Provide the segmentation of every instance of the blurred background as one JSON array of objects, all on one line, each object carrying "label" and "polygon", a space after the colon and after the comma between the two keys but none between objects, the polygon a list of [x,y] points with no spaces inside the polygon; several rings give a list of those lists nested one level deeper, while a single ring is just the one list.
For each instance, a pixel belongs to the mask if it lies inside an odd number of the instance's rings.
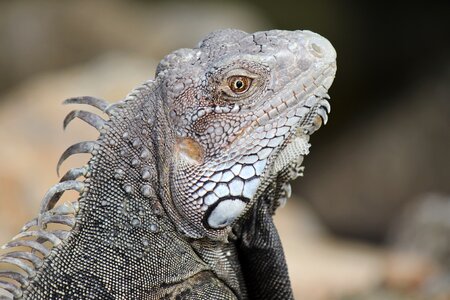
[{"label": "blurred background", "polygon": [[[135,86],[153,76],[157,62],[166,54],[181,47],[193,47],[207,33],[215,29],[232,27],[251,32],[270,29],[308,29],[327,37],[339,53],[337,78],[330,91],[332,108],[329,123],[312,137],[312,153],[305,159],[306,175],[293,183],[294,195],[285,208],[277,212],[276,219],[284,244],[296,297],[310,300],[333,299],[450,299],[450,4],[371,1],[237,1],[82,1],[70,2],[53,0],[19,1],[0,1],[0,245],[9,240],[26,221],[36,216],[40,201],[47,189],[58,180],[54,167],[61,152],[75,141],[96,138],[96,133],[83,123],[73,124],[63,134],[61,121],[72,108],[59,105],[64,98],[80,95],[90,95],[114,101],[120,100]],[[62,170],[86,162],[87,157],[68,159]]]}]

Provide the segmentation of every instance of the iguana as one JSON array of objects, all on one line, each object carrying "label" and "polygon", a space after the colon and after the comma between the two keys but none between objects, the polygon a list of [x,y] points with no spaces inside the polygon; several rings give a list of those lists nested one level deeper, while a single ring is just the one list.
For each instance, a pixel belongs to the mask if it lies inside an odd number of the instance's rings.
[{"label": "iguana", "polygon": [[[86,166],[71,169],[44,196],[37,218],[27,223],[18,235],[3,247],[5,252],[0,258],[0,287],[16,299],[293,299],[282,246],[272,220],[275,211],[290,195],[290,181],[302,173],[302,160],[309,150],[309,136],[325,122],[330,109],[328,91],[336,73],[336,53],[329,41],[311,31],[286,31],[274,30],[250,34],[237,30],[228,29],[214,32],[205,37],[195,49],[179,49],[165,57],[158,65],[155,78],[137,87],[123,100],[111,105],[100,99],[86,96],[67,99],[64,103],[94,106],[102,112],[102,116],[83,110],[74,110],[64,119],[64,128],[77,117],[98,129],[100,134],[98,140],[81,142],[68,148],[61,156],[57,168],[71,155],[89,152],[92,156]],[[76,190],[80,195],[76,201],[57,204],[63,191]]]}]

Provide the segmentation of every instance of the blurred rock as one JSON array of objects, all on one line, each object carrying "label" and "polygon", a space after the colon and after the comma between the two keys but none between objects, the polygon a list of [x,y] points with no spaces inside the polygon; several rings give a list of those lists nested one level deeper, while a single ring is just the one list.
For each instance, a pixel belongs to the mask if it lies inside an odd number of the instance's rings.
[{"label": "blurred rock", "polygon": [[105,0],[65,2],[54,0],[44,0],[30,1],[0,1],[0,69],[9,71],[0,73],[0,90],[37,72],[64,67],[76,63],[84,62],[95,56],[111,51],[123,51],[135,53],[142,56],[160,59],[170,51],[183,47],[189,47],[212,30],[231,27],[251,31],[265,27],[266,22],[259,16],[257,7],[242,3],[237,6],[219,2],[158,2]]},{"label": "blurred rock", "polygon": [[296,299],[321,300],[339,299],[344,296],[353,294],[377,287],[384,281],[385,267],[385,253],[383,249],[360,243],[342,240],[336,238],[328,234],[309,206],[295,199],[290,199],[285,207],[278,210],[275,220],[283,242]]},{"label": "blurred rock", "polygon": [[380,299],[405,300],[450,300],[450,265],[448,261],[450,229],[450,198],[435,194],[428,194],[408,204],[405,210],[400,214],[393,226],[389,239],[390,250],[386,252],[386,266],[383,284],[371,290],[343,299],[352,300],[376,300]]},{"label": "blurred rock", "polygon": [[394,248],[422,255],[431,258],[444,268],[450,271],[450,196],[445,196],[437,194],[427,194],[412,202],[406,206],[404,210],[393,224],[389,237],[389,242]]},{"label": "blurred rock", "polygon": [[443,298],[441,299],[436,298],[434,299],[424,298],[419,295],[409,294],[397,291],[386,289],[380,288],[364,293],[360,294],[341,298],[341,300],[448,300]]},{"label": "blurred rock", "polygon": [[430,299],[436,297],[450,297],[450,197],[437,194],[427,194],[408,204],[393,225],[389,237],[389,244],[398,253],[391,262],[391,267],[387,279],[388,285],[401,289],[415,287],[421,290],[422,294]]},{"label": "blurred rock", "polygon": [[396,251],[391,253],[387,257],[387,264],[385,282],[386,286],[392,289],[405,291],[408,292],[420,290],[428,280],[431,280],[438,272],[438,267],[435,262],[419,254],[415,254],[405,251]]},{"label": "blurred rock", "polygon": [[[450,193],[450,84],[450,64],[446,64],[446,73],[426,74],[411,83],[409,89],[401,95],[385,95],[392,98],[392,105],[382,108],[375,114],[361,114],[342,135],[328,140],[327,147],[314,148],[314,135],[312,139],[313,148],[311,154],[305,161],[306,167],[304,179],[293,187],[296,192],[310,201],[320,217],[333,232],[368,239],[380,240],[384,238],[391,223],[398,218],[398,214],[404,206],[418,195],[433,191],[446,194]],[[364,111],[364,95],[361,96],[360,110]],[[332,98],[332,106],[339,106],[339,99]],[[333,126],[333,113],[327,126]],[[327,127],[320,130],[327,131]]]}]

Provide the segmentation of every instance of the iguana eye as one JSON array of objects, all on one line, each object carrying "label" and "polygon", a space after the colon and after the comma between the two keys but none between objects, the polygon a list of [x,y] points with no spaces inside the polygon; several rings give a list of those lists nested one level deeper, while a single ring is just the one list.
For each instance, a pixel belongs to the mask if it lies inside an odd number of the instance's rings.
[{"label": "iguana eye", "polygon": [[231,90],[232,91],[237,94],[241,94],[247,91],[250,87],[252,83],[252,78],[251,78],[244,76],[232,76],[228,78],[228,85]]}]

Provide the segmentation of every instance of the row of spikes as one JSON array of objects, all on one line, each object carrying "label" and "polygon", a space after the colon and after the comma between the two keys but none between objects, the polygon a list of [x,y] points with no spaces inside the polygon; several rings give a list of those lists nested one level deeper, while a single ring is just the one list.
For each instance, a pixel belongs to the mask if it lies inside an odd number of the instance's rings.
[{"label": "row of spikes", "polygon": [[[86,190],[85,182],[76,180],[81,177],[89,178],[89,167],[87,165],[82,167],[70,169],[61,179],[59,183],[50,188],[44,196],[42,200],[38,217],[25,224],[18,235],[12,238],[10,242],[0,248],[7,252],[0,256],[0,263],[12,266],[11,270],[0,269],[0,288],[6,291],[15,299],[22,297],[23,291],[35,275],[37,271],[43,264],[43,260],[50,255],[52,248],[61,244],[62,240],[67,239],[75,223],[75,217],[79,209],[79,201],[67,202],[56,206],[63,193],[68,190],[75,190],[83,197]],[[77,118],[82,120],[100,131],[106,122],[103,118],[91,112],[80,110],[72,110],[63,121],[64,130],[71,121]],[[57,164],[57,174],[62,163],[70,156],[81,153],[91,153],[94,157],[94,152],[97,142],[93,141],[84,141],[71,146],[63,153]],[[105,101],[94,97],[85,96],[66,99],[63,104],[80,104],[89,105],[98,109],[110,116],[110,109],[112,105]],[[65,225],[69,229],[50,230],[46,227],[51,224]],[[19,250],[13,250],[18,247],[26,247],[29,251]]]}]

